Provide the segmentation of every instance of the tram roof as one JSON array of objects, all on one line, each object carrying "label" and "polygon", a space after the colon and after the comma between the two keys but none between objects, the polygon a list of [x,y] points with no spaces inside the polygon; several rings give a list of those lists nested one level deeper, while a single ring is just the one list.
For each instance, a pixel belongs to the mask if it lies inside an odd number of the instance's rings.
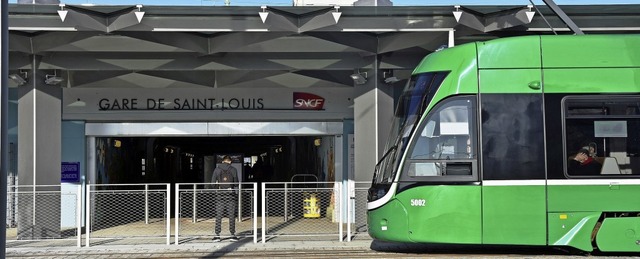
[{"label": "tram roof", "polygon": [[[112,85],[131,88],[148,88],[151,81],[156,84],[154,88],[195,87],[354,87],[350,76],[355,71],[379,70],[392,71],[400,79],[406,79],[421,58],[452,40],[457,44],[521,35],[571,33],[558,17],[547,6],[536,6],[530,10],[537,12],[529,23],[526,19],[527,6],[460,6],[464,17],[458,22],[453,14],[454,6],[344,6],[337,9],[330,6],[267,6],[264,10],[259,6],[141,6],[119,6],[47,5],[9,4],[9,31],[10,71],[15,73],[30,69],[32,53],[39,57],[38,67],[45,74],[55,74],[67,79],[60,85],[66,87],[108,87]],[[569,5],[561,7],[586,34],[640,33],[640,5]],[[262,10],[269,14],[263,23],[259,14]],[[59,10],[68,11],[63,22],[59,14]],[[135,11],[145,12],[138,22]],[[341,12],[337,24],[333,12]]]}]

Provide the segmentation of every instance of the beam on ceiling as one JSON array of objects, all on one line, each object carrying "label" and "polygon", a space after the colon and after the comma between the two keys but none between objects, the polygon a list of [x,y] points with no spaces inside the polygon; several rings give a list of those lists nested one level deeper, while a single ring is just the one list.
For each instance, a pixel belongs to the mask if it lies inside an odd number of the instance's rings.
[{"label": "beam on ceiling", "polygon": [[378,47],[378,53],[385,53],[416,47],[421,47],[426,45],[428,47],[422,47],[433,51],[442,45],[447,45],[449,35],[448,30],[444,32],[426,32],[400,33],[386,34],[380,37]]},{"label": "beam on ceiling", "polygon": [[276,39],[286,37],[295,34],[291,32],[261,32],[241,33],[228,33],[214,36],[208,39],[210,48],[208,52],[210,54],[222,52],[233,52],[246,46],[260,43]]},{"label": "beam on ceiling", "polygon": [[124,36],[149,42],[161,44],[199,53],[204,54],[209,53],[209,41],[206,36],[199,34],[179,32],[144,32],[122,31],[117,34]]}]

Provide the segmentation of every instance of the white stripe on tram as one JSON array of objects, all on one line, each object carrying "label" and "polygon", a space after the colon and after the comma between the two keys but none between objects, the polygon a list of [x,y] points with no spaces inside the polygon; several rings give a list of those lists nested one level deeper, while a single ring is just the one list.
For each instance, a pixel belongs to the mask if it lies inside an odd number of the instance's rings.
[{"label": "white stripe on tram", "polygon": [[546,182],[545,180],[541,180],[537,179],[539,180],[486,180],[482,181],[482,185],[485,186],[544,186]]},{"label": "white stripe on tram", "polygon": [[614,179],[608,178],[610,179],[577,179],[555,180],[548,180],[546,184],[556,186],[569,185],[573,185],[571,186],[580,185],[640,185],[640,179]]},{"label": "white stripe on tram", "polygon": [[545,185],[556,186],[561,186],[565,185],[567,186],[590,185],[640,185],[640,179],[613,179],[610,178],[606,179],[573,179],[551,180],[488,180],[482,181],[482,186],[541,186]]}]

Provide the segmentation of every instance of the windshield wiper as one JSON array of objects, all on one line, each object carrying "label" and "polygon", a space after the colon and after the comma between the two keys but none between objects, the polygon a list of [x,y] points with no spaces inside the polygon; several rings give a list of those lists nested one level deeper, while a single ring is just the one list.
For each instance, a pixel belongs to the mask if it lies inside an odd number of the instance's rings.
[{"label": "windshield wiper", "polygon": [[393,151],[397,148],[397,145],[395,145],[393,146],[386,151],[385,153],[376,165],[376,170],[377,172],[378,168],[383,161],[385,161],[386,157]]}]

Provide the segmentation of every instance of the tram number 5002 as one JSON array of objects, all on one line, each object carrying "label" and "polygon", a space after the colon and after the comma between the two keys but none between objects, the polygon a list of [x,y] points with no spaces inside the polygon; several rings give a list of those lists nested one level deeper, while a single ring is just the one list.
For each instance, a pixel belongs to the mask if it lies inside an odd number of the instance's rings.
[{"label": "tram number 5002", "polygon": [[417,206],[422,207],[426,205],[426,200],[424,199],[411,199],[410,202],[411,206]]}]

